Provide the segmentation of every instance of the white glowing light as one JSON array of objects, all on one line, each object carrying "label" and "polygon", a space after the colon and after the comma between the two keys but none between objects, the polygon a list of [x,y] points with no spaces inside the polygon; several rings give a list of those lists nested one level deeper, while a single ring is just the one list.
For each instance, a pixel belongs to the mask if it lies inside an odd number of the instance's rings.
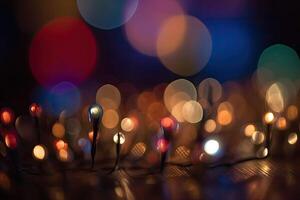
[{"label": "white glowing light", "polygon": [[118,136],[119,138],[119,143],[122,144],[125,142],[125,135],[123,133],[119,132],[115,134],[113,138],[113,140],[117,145],[118,143]]},{"label": "white glowing light", "polygon": [[216,154],[219,150],[220,146],[218,141],[212,139],[207,141],[206,141],[204,145],[204,150],[207,154],[212,155]]},{"label": "white glowing light", "polygon": [[100,118],[102,115],[102,109],[101,107],[97,105],[94,105],[89,108],[89,112],[90,118],[94,119],[96,118]]}]

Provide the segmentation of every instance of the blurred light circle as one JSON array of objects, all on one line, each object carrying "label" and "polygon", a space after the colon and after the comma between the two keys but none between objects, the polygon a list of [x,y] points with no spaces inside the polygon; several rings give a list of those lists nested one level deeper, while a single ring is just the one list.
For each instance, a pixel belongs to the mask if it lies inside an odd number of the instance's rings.
[{"label": "blurred light circle", "polygon": [[179,122],[184,122],[185,120],[183,114],[183,106],[185,105],[186,101],[182,101],[178,102],[174,107],[173,105],[171,113],[174,118],[175,116],[175,119]]},{"label": "blurred light circle", "polygon": [[156,56],[156,47],[159,31],[165,20],[172,16],[178,15],[182,15],[183,11],[180,5],[176,1],[170,0],[163,0],[165,1],[157,0],[141,0],[139,4],[135,13],[129,22],[125,24],[125,30],[128,40],[132,46],[140,52],[147,55],[152,56]]},{"label": "blurred light circle", "polygon": [[258,64],[258,68],[261,68],[272,71],[272,78],[275,82],[279,79],[285,79],[296,80],[300,78],[300,60],[298,55],[296,51],[290,47],[283,44],[275,44],[265,49],[262,53],[259,59]]},{"label": "blurred light circle", "polygon": [[298,108],[294,105],[290,105],[287,109],[287,118],[290,120],[295,120],[298,116]]},{"label": "blurred light circle", "polygon": [[252,124],[248,124],[244,129],[244,132],[245,136],[250,137],[252,137],[253,133],[256,131],[256,127]]},{"label": "blurred light circle", "polygon": [[210,119],[206,121],[204,125],[204,128],[206,132],[211,133],[215,131],[217,127],[217,125],[215,121],[216,120]]},{"label": "blurred light circle", "polygon": [[268,112],[264,115],[263,119],[266,124],[270,124],[274,121],[275,117],[273,113],[272,112]]},{"label": "blurred light circle", "polygon": [[213,139],[206,141],[204,145],[204,150],[207,154],[211,155],[215,155],[219,150],[220,146],[218,141]]},{"label": "blurred light circle", "polygon": [[139,158],[143,156],[145,153],[147,149],[146,146],[146,144],[142,142],[138,142],[140,143],[135,144],[133,148],[131,150],[132,157],[133,155],[135,158]]},{"label": "blurred light circle", "polygon": [[196,101],[190,100],[192,101],[189,101],[185,102],[182,108],[182,112],[184,120],[190,123],[197,123],[201,121],[203,117],[203,110],[201,104]]},{"label": "blurred light circle", "polygon": [[[94,137],[94,133],[95,132],[91,131],[88,133],[88,137],[90,141],[93,141]],[[100,138],[100,134],[97,134],[96,140],[98,141]]]},{"label": "blurred light circle", "polygon": [[16,135],[12,133],[7,133],[9,134],[6,134],[4,139],[5,141],[6,146],[11,149],[15,149],[18,145],[18,143]]},{"label": "blurred light circle", "polygon": [[110,109],[105,111],[102,119],[103,126],[109,129],[113,129],[114,128],[118,125],[119,121],[119,114],[114,110]]},{"label": "blurred light circle", "polygon": [[0,114],[0,118],[2,123],[7,125],[13,123],[14,119],[14,114],[12,110],[8,108],[3,108],[2,110],[1,108]]},{"label": "blurred light circle", "polygon": [[287,122],[286,118],[282,117],[279,117],[276,122],[276,125],[279,130],[283,130],[287,128]]},{"label": "blurred light circle", "polygon": [[189,81],[185,79],[177,79],[169,84],[166,88],[164,94],[164,103],[169,112],[172,112],[173,108],[174,107],[179,103],[181,103],[192,100],[196,101],[197,99],[197,91],[194,85]]},{"label": "blurred light circle", "polygon": [[114,86],[110,84],[107,84],[102,86],[97,90],[96,97],[96,102],[102,106],[104,110],[105,109],[115,109],[115,110],[119,108],[121,101],[121,96],[120,92],[117,87]]},{"label": "blurred light circle", "polygon": [[130,118],[126,118],[122,119],[121,123],[121,127],[123,131],[129,132],[133,130],[135,128],[135,124],[134,120],[133,120]]},{"label": "blurred light circle", "polygon": [[262,147],[260,147],[257,152],[256,154],[258,158],[266,158],[264,157],[268,156],[269,152],[268,148]]},{"label": "blurred light circle", "polygon": [[44,103],[48,105],[48,107],[46,107],[50,113],[51,114],[59,116],[62,111],[66,111],[66,113],[68,116],[73,114],[79,110],[81,103],[81,96],[80,92],[76,86],[71,83],[67,82],[61,82],[53,87],[48,95],[47,102]]},{"label": "blurred light circle", "polygon": [[217,119],[218,123],[221,125],[226,126],[230,124],[233,120],[233,109],[232,105],[228,102],[223,102],[218,106]]},{"label": "blurred light circle", "polygon": [[58,140],[55,144],[56,149],[59,150],[63,149],[67,149],[67,143],[66,143],[62,140]]},{"label": "blurred light circle", "polygon": [[69,81],[75,83],[79,83],[85,80],[92,72],[95,66],[97,57],[97,50],[96,41],[91,31],[81,20],[70,17],[63,17],[54,20],[45,25],[34,37],[30,46],[29,59],[31,70],[34,77],[38,82],[44,86],[52,86],[62,81]]},{"label": "blurred light circle", "polygon": [[[212,49],[212,42],[210,34],[206,26],[198,19],[196,17],[180,15],[169,18],[163,25],[159,34],[157,42],[157,53],[160,60],[169,70],[176,74],[183,76],[189,76],[197,74],[200,70],[204,68],[208,62],[210,58]],[[174,38],[174,34],[179,32],[182,36],[177,36],[177,38]],[[181,28],[186,30],[173,31]],[[170,47],[169,43],[177,46]],[[175,39],[180,41],[169,41]]]},{"label": "blurred light circle", "polygon": [[298,139],[297,133],[290,133],[288,137],[288,143],[292,145],[296,143]]},{"label": "blurred light circle", "polygon": [[150,105],[147,110],[147,116],[152,120],[158,121],[164,117],[167,116],[168,113],[164,105],[162,104],[164,103],[159,102],[155,102],[151,104]]},{"label": "blurred light circle", "polygon": [[257,145],[262,144],[265,140],[265,134],[259,131],[256,131],[253,133],[251,138],[253,143]]},{"label": "blurred light circle", "polygon": [[24,1],[19,1],[16,5],[16,12],[17,20],[22,31],[27,32],[34,32],[50,21],[56,18],[64,16],[70,16],[77,17],[79,14],[77,8],[76,2],[73,0],[43,0],[45,1],[37,0],[28,0]]},{"label": "blurred light circle", "polygon": [[64,149],[60,149],[58,152],[58,159],[63,162],[68,162],[72,160],[73,159],[73,155],[71,151]]},{"label": "blurred light circle", "polygon": [[198,94],[200,99],[204,99],[210,102],[211,103],[217,102],[222,96],[222,87],[220,83],[215,79],[211,78],[207,78],[200,83],[198,87]]},{"label": "blurred light circle", "polygon": [[162,138],[158,140],[156,144],[156,146],[157,150],[163,153],[167,151],[169,147],[169,145],[168,141]]},{"label": "blurred light circle", "polygon": [[123,133],[119,132],[117,133],[113,136],[113,139],[114,143],[119,144],[117,143],[122,144],[125,142],[125,135]]},{"label": "blurred light circle", "polygon": [[190,151],[191,153],[190,149],[185,146],[181,146],[177,147],[175,151],[177,156],[178,156],[183,159],[188,159],[190,155]]},{"label": "blurred light circle", "polygon": [[86,22],[95,27],[102,29],[112,29],[120,26],[126,23],[134,14],[137,8],[139,0],[77,0],[78,9],[81,15],[85,20]]},{"label": "blurred light circle", "polygon": [[63,124],[56,122],[58,123],[55,123],[52,127],[52,132],[55,137],[59,138],[63,138],[65,134],[65,128]]},{"label": "blurred light circle", "polygon": [[271,85],[267,91],[266,96],[266,101],[268,104],[268,105],[273,111],[278,113],[283,111],[285,107],[285,105],[283,93],[283,88],[280,83],[275,83]]},{"label": "blurred light circle", "polygon": [[46,151],[45,147],[44,147],[41,145],[36,145],[33,150],[33,157],[38,160],[43,160],[45,159],[47,155],[47,151]]}]

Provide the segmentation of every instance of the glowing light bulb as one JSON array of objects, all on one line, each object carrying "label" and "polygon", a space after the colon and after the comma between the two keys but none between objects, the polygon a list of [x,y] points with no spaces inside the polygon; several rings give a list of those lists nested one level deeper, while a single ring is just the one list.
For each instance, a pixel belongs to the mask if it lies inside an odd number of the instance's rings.
[{"label": "glowing light bulb", "polygon": [[175,124],[173,120],[169,117],[166,117],[162,119],[161,122],[162,127],[169,129],[175,126],[173,125]]},{"label": "glowing light bulb", "polygon": [[274,121],[274,117],[275,118],[273,113],[271,112],[267,112],[264,116],[264,121],[266,124],[270,124]]},{"label": "glowing light bulb", "polygon": [[40,116],[42,112],[42,108],[39,104],[35,103],[32,103],[29,108],[29,113],[30,111],[31,116],[35,117],[39,117]]},{"label": "glowing light bulb", "polygon": [[218,141],[213,139],[206,141],[204,145],[204,150],[207,154],[211,155],[215,155],[219,150],[220,146]]},{"label": "glowing light bulb", "polygon": [[133,119],[129,118],[124,118],[121,122],[121,126],[122,130],[128,132],[132,131],[135,127],[135,123]]},{"label": "glowing light bulb", "polygon": [[7,107],[5,110],[4,108],[1,112],[0,117],[2,123],[5,124],[9,124],[13,122],[14,118],[13,112],[9,109]]},{"label": "glowing light bulb", "polygon": [[38,160],[44,160],[46,157],[46,149],[41,145],[36,145],[33,150],[33,157]]},{"label": "glowing light bulb", "polygon": [[[117,145],[118,143],[119,142],[119,144],[123,144],[125,141],[125,135],[123,133],[119,132],[115,134],[113,138],[113,140]],[[118,140],[119,138],[119,141]]]},{"label": "glowing light bulb", "polygon": [[165,139],[161,138],[163,139],[159,139],[157,142],[156,146],[158,151],[162,152],[163,153],[167,151],[169,146],[169,142]]},{"label": "glowing light bulb", "polygon": [[103,114],[103,110],[101,106],[100,108],[100,106],[95,104],[96,105],[92,105],[89,109],[88,112],[89,116],[89,120],[91,121],[96,120],[101,118]]}]

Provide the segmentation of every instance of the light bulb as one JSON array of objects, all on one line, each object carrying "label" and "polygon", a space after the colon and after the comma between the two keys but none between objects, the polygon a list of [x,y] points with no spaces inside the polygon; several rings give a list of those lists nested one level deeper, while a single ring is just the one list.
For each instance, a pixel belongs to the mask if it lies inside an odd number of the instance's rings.
[{"label": "light bulb", "polygon": [[39,117],[40,116],[42,112],[42,108],[39,104],[35,103],[32,103],[29,108],[29,113],[30,111],[31,116],[35,117]]},{"label": "light bulb", "polygon": [[101,118],[103,114],[103,110],[102,107],[101,107],[98,105],[95,104],[91,106],[88,111],[89,116],[89,120],[91,121],[96,120]]},{"label": "light bulb", "polygon": [[125,141],[125,135],[123,133],[119,132],[115,134],[113,138],[113,140],[117,145],[118,143],[118,136],[119,138],[119,144],[123,144]]}]

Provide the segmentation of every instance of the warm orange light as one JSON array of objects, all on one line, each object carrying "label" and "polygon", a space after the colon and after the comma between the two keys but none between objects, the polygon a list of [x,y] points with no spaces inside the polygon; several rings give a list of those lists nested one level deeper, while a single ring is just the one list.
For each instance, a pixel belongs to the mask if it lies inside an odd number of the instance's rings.
[{"label": "warm orange light", "polygon": [[13,116],[11,112],[7,110],[4,110],[1,114],[1,120],[3,124],[8,124],[12,123],[13,119]]},{"label": "warm orange light", "polygon": [[157,150],[163,153],[164,151],[165,153],[168,149],[169,144],[167,140],[163,139],[159,139],[157,142]]},{"label": "warm orange light", "polygon": [[172,128],[174,126],[174,122],[170,117],[166,117],[161,120],[161,125],[165,128]]},{"label": "warm orange light", "polygon": [[298,108],[294,105],[292,105],[288,107],[287,112],[287,118],[290,120],[295,120],[298,116]]},{"label": "warm orange light", "polygon": [[229,125],[232,121],[232,114],[227,110],[223,110],[219,112],[218,111],[217,119],[219,124],[220,124],[224,126]]},{"label": "warm orange light", "polygon": [[244,134],[248,137],[251,137],[256,130],[256,127],[252,124],[248,124],[245,128],[244,130]]},{"label": "warm orange light", "polygon": [[35,103],[34,103],[30,105],[29,110],[31,115],[35,117],[37,117],[41,115],[42,110],[41,106]]},{"label": "warm orange light", "polygon": [[66,149],[67,149],[68,146],[67,143],[66,143],[62,140],[58,140],[55,145],[57,149],[57,150]]},{"label": "warm orange light", "polygon": [[[93,135],[94,135],[93,131],[91,131],[88,133],[88,137],[90,141],[93,141]],[[97,136],[96,140],[98,141],[100,137],[99,135],[101,134],[97,134]]]},{"label": "warm orange light", "polygon": [[46,157],[46,152],[45,148],[41,145],[36,145],[33,150],[33,155],[35,159],[40,160],[44,160]]},{"label": "warm orange light", "polygon": [[214,121],[216,120],[210,119],[206,121],[204,127],[205,131],[209,133],[211,133],[215,131],[217,126],[216,122]]},{"label": "warm orange light", "polygon": [[267,112],[264,116],[264,121],[266,124],[270,124],[274,121],[274,117],[275,118],[273,113],[271,112]]},{"label": "warm orange light", "polygon": [[121,121],[121,126],[122,130],[128,132],[132,131],[135,127],[135,123],[133,119],[131,118],[127,118],[129,117],[125,118]]},{"label": "warm orange light", "polygon": [[281,130],[282,130],[286,129],[287,125],[287,122],[285,118],[284,117],[280,117],[280,119],[279,117],[276,123],[277,128]]},{"label": "warm orange light", "polygon": [[55,137],[59,138],[63,138],[65,134],[65,129],[63,125],[64,124],[59,123],[55,123],[52,127],[52,132]]}]

